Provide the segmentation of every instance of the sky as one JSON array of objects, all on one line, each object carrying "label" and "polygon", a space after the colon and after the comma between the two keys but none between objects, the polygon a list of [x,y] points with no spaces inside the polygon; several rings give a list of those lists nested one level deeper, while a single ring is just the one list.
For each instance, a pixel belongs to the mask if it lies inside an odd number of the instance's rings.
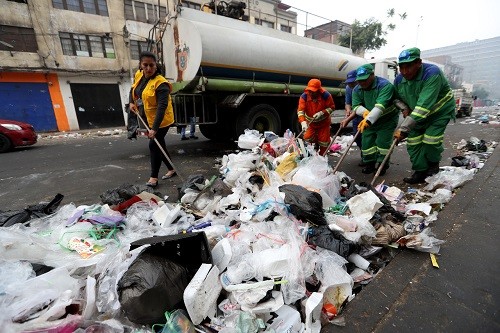
[{"label": "sky", "polygon": [[[298,9],[332,20],[337,20],[352,24],[356,18],[360,23],[372,17],[385,25],[393,22],[397,28],[393,31],[389,31],[385,37],[387,44],[379,50],[365,54],[366,58],[379,58],[396,57],[404,48],[418,47],[423,51],[431,49],[500,36],[500,0],[453,1],[449,0],[412,0],[408,1],[394,0],[361,0],[347,1],[325,0],[281,0],[281,2],[294,7],[289,9],[298,12],[298,23],[305,24],[305,13]],[[328,22],[308,14],[308,26],[319,25]],[[396,13],[392,19],[387,19],[387,11],[393,7]],[[403,22],[398,15],[406,12],[407,17]]]}]

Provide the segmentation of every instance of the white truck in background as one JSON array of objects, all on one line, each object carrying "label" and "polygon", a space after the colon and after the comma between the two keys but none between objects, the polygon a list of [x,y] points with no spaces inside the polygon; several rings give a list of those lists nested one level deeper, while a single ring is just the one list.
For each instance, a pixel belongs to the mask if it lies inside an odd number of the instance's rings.
[{"label": "white truck in background", "polygon": [[466,116],[470,116],[472,113],[475,97],[469,92],[466,89],[462,88],[460,89],[454,89],[453,91],[455,99],[456,105],[456,117],[458,118]]}]

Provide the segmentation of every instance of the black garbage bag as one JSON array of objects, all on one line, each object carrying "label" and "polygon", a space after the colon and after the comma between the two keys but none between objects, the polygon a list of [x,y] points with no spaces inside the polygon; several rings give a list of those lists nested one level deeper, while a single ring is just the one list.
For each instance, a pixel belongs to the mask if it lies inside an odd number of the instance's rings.
[{"label": "black garbage bag", "polygon": [[15,224],[20,223],[24,223],[28,221],[33,218],[38,218],[46,216],[54,213],[62,201],[64,197],[63,195],[58,193],[49,203],[42,203],[34,205],[31,205],[26,208],[22,210],[10,211],[0,211],[0,227],[9,227]]},{"label": "black garbage bag", "polygon": [[310,191],[301,186],[292,184],[286,184],[279,187],[280,192],[285,193],[285,202],[290,208],[290,212],[303,222],[307,221],[315,225],[326,225],[327,223],[324,215],[321,195],[319,193]]},{"label": "black garbage bag", "polygon": [[455,167],[466,167],[469,165],[470,159],[464,156],[454,156],[456,157],[452,157],[452,160],[451,165]]},{"label": "black garbage bag", "polygon": [[197,184],[200,185],[204,184],[205,180],[204,176],[200,174],[193,174],[195,175],[190,175],[184,183],[179,187],[178,188],[179,199],[185,194],[186,189],[191,189],[199,191],[200,190]]},{"label": "black garbage bag", "polygon": [[467,150],[472,151],[482,152],[486,152],[487,150],[486,142],[485,140],[481,140],[478,142],[472,141],[468,141],[466,146]]},{"label": "black garbage bag", "polygon": [[125,104],[125,110],[127,114],[127,138],[131,140],[136,139],[137,139],[137,130],[139,127],[138,119],[136,114],[135,113],[130,111],[129,104]]},{"label": "black garbage bag", "polygon": [[131,321],[138,324],[149,325],[160,323],[164,321],[164,312],[184,308],[183,297],[183,293],[190,280],[187,268],[164,257],[153,254],[146,251],[139,255],[122,277],[118,283],[117,289],[121,306],[125,316]]},{"label": "black garbage bag", "polygon": [[101,200],[103,204],[116,205],[128,200],[138,194],[142,192],[146,192],[153,193],[153,190],[151,188],[144,185],[139,185],[123,184],[119,186],[119,187],[107,190],[100,195]]},{"label": "black garbage bag", "polygon": [[310,228],[310,232],[311,234],[308,240],[309,244],[321,247],[334,252],[345,258],[347,258],[351,254],[359,251],[359,246],[358,244],[348,240],[339,232],[337,231],[330,230],[328,226],[323,225],[316,227]]}]

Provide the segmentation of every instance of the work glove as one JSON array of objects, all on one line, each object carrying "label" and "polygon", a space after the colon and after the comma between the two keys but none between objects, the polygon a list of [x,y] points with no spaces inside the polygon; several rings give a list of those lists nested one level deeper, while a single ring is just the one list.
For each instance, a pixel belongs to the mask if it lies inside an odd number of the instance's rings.
[{"label": "work glove", "polygon": [[301,124],[302,130],[305,131],[307,130],[308,126],[307,122],[306,121],[302,121]]},{"label": "work glove", "polygon": [[363,115],[363,119],[366,119],[367,117],[370,113],[370,111],[366,110],[365,112],[364,110],[362,117]]},{"label": "work glove", "polygon": [[364,133],[362,132],[372,124],[367,120],[367,119],[363,119],[358,125],[358,131],[362,133]]},{"label": "work glove", "polygon": [[408,133],[403,131],[400,129],[398,129],[394,134],[394,138],[397,142],[397,144],[404,140],[408,137]]},{"label": "work glove", "polygon": [[315,121],[320,119],[324,114],[323,111],[320,111],[316,113],[313,116],[313,117]]}]

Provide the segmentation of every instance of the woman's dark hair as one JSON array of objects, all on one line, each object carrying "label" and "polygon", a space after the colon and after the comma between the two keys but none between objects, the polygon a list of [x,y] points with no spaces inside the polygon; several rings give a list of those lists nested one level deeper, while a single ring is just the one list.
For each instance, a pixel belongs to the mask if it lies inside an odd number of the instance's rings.
[{"label": "woman's dark hair", "polygon": [[146,57],[154,59],[155,62],[157,62],[157,58],[155,54],[151,52],[148,51],[144,51],[140,53],[139,59],[141,62],[143,58]]}]

